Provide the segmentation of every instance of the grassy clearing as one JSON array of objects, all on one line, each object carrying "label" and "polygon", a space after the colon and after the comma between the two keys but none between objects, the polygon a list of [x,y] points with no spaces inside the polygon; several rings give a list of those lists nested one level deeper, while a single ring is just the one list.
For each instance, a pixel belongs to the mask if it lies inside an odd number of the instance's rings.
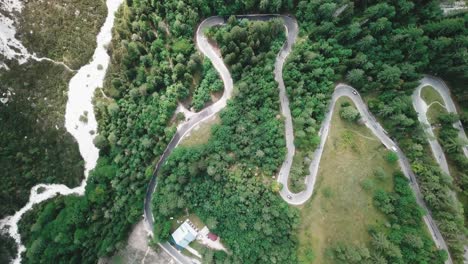
[{"label": "grassy clearing", "polygon": [[[319,173],[313,198],[302,207],[301,214],[301,225],[299,231],[299,257],[302,263],[333,263],[327,256],[326,251],[340,241],[349,244],[360,245],[368,243],[370,238],[368,232],[369,226],[381,226],[386,223],[386,218],[373,205],[373,190],[379,187],[389,191],[393,188],[392,184],[391,175],[395,169],[384,160],[385,148],[366,127],[342,120],[339,115],[340,104],[349,99],[341,98],[335,108],[331,127],[320,165]],[[377,167],[382,167],[388,177],[379,180],[373,173]]]},{"label": "grassy clearing", "polygon": [[216,124],[220,124],[220,120],[219,115],[215,115],[208,120],[204,122],[197,127],[192,130],[186,137],[184,137],[180,143],[180,146],[190,147],[192,146],[199,145],[207,143],[209,139],[211,136],[211,127]]},{"label": "grassy clearing", "polygon": [[438,118],[441,114],[445,114],[447,113],[446,109],[436,102],[437,103],[433,103],[429,108],[427,112],[427,117],[430,124],[438,123],[437,122]]},{"label": "grassy clearing", "polygon": [[423,87],[421,91],[421,97],[428,105],[432,103],[433,102],[438,102],[443,105],[444,105],[444,102],[441,96],[440,95],[433,87],[428,85],[428,86]]},{"label": "grassy clearing", "polygon": [[174,218],[171,222],[171,234],[187,219],[188,219],[200,230],[205,226],[206,226],[198,216],[192,213],[191,213],[188,215],[184,213],[184,214],[179,216],[179,217]]},{"label": "grassy clearing", "polygon": [[440,114],[444,114],[448,112],[446,110],[444,107],[444,102],[442,98],[438,92],[431,86],[426,86],[422,88],[421,93],[421,97],[426,103],[429,107],[427,113],[427,117],[430,124],[438,123],[437,122],[437,120]]}]

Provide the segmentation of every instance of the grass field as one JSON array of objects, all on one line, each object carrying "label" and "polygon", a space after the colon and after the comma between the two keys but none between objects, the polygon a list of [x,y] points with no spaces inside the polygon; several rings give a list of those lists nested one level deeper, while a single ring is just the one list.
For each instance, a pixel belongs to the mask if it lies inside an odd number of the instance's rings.
[{"label": "grass field", "polygon": [[[373,190],[377,187],[381,187],[389,191],[393,188],[391,174],[395,170],[383,159],[386,149],[365,126],[359,125],[342,120],[339,115],[340,104],[349,99],[341,98],[335,108],[330,132],[324,149],[314,193],[313,198],[304,205],[301,210],[301,225],[299,231],[299,257],[301,263],[332,263],[331,259],[327,257],[326,250],[340,242],[350,244],[361,245],[367,243],[370,238],[367,231],[369,226],[374,225],[383,226],[386,222],[385,217],[373,205]],[[374,175],[374,170],[379,167],[383,168],[387,175],[385,179],[377,179]]]},{"label": "grass field", "polygon": [[447,112],[446,109],[443,107],[438,103],[433,103],[429,108],[427,112],[427,117],[430,124],[432,124],[437,123],[437,122],[439,115],[448,113]]},{"label": "grass field", "polygon": [[438,92],[431,86],[428,85],[428,86],[423,87],[421,90],[421,97],[428,105],[432,103],[433,102],[438,102],[443,105],[444,103],[443,99],[442,98]]},{"label": "grass field", "polygon": [[427,112],[427,117],[430,124],[433,124],[437,122],[437,119],[439,115],[443,113],[447,113],[446,109],[444,107],[444,102],[441,96],[440,95],[433,87],[429,86],[426,86],[422,88],[421,93],[421,97],[426,103],[429,107],[428,111]]},{"label": "grass field", "polygon": [[209,139],[211,136],[211,127],[216,124],[220,124],[220,120],[219,115],[214,115],[216,116],[211,117],[206,121],[201,124],[197,127],[192,130],[186,137],[184,137],[180,143],[180,146],[184,146],[188,147],[202,144],[207,143]]}]

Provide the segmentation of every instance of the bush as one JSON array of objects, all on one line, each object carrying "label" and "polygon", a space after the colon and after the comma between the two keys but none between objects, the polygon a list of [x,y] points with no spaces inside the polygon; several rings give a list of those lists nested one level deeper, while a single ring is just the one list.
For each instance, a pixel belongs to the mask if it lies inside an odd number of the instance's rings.
[{"label": "bush", "polygon": [[379,167],[374,170],[374,175],[378,180],[383,181],[388,177],[388,176],[384,169],[380,167]]},{"label": "bush", "polygon": [[358,110],[353,106],[345,106],[347,107],[342,107],[340,110],[340,117],[348,121],[356,121],[360,118],[360,114]]},{"label": "bush", "polygon": [[368,191],[374,188],[374,182],[370,179],[366,178],[368,179],[366,179],[361,182],[361,186],[364,190]]},{"label": "bush", "polygon": [[389,151],[391,150],[387,151],[386,155],[385,156],[386,161],[391,164],[393,165],[397,163],[398,159],[398,154],[393,151]]}]

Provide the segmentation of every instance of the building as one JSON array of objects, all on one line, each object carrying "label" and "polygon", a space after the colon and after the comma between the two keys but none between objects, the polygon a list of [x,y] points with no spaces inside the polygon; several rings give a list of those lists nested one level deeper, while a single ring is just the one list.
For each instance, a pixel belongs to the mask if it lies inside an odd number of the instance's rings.
[{"label": "building", "polygon": [[174,241],[179,247],[184,248],[194,240],[195,240],[198,234],[198,230],[192,222],[188,219],[185,221],[172,233],[172,237]]},{"label": "building", "polygon": [[207,236],[210,240],[214,241],[218,240],[218,236],[216,234],[210,232],[210,234],[209,232]]}]

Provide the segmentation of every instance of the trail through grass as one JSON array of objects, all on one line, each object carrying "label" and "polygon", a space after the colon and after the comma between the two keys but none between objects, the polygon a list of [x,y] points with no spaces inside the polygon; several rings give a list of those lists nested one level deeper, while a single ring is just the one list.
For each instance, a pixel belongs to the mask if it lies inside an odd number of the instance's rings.
[{"label": "trail through grass", "polygon": [[202,123],[195,128],[180,142],[180,146],[184,146],[188,147],[198,145],[200,145],[208,142],[208,141],[211,136],[211,129],[213,125],[221,123],[220,122],[220,120],[219,115],[214,115],[216,116],[211,117],[206,121]]},{"label": "trail through grass", "polygon": [[[358,245],[368,243],[370,238],[368,231],[369,226],[383,226],[386,222],[385,218],[373,205],[373,192],[378,186],[387,190],[392,190],[391,173],[395,170],[383,159],[386,149],[374,135],[364,126],[342,120],[339,115],[340,104],[350,99],[341,98],[337,103],[334,112],[330,131],[320,165],[316,188],[313,198],[304,205],[301,211],[301,225],[298,233],[300,246],[299,251],[299,256],[301,263],[332,263],[326,252],[331,247],[340,241],[345,243]],[[381,180],[374,176],[374,170],[381,167],[387,176]]]},{"label": "trail through grass", "polygon": [[432,103],[433,102],[438,102],[443,105],[444,105],[444,102],[442,98],[438,92],[431,86],[428,85],[428,86],[423,87],[421,90],[421,97],[428,105]]}]

